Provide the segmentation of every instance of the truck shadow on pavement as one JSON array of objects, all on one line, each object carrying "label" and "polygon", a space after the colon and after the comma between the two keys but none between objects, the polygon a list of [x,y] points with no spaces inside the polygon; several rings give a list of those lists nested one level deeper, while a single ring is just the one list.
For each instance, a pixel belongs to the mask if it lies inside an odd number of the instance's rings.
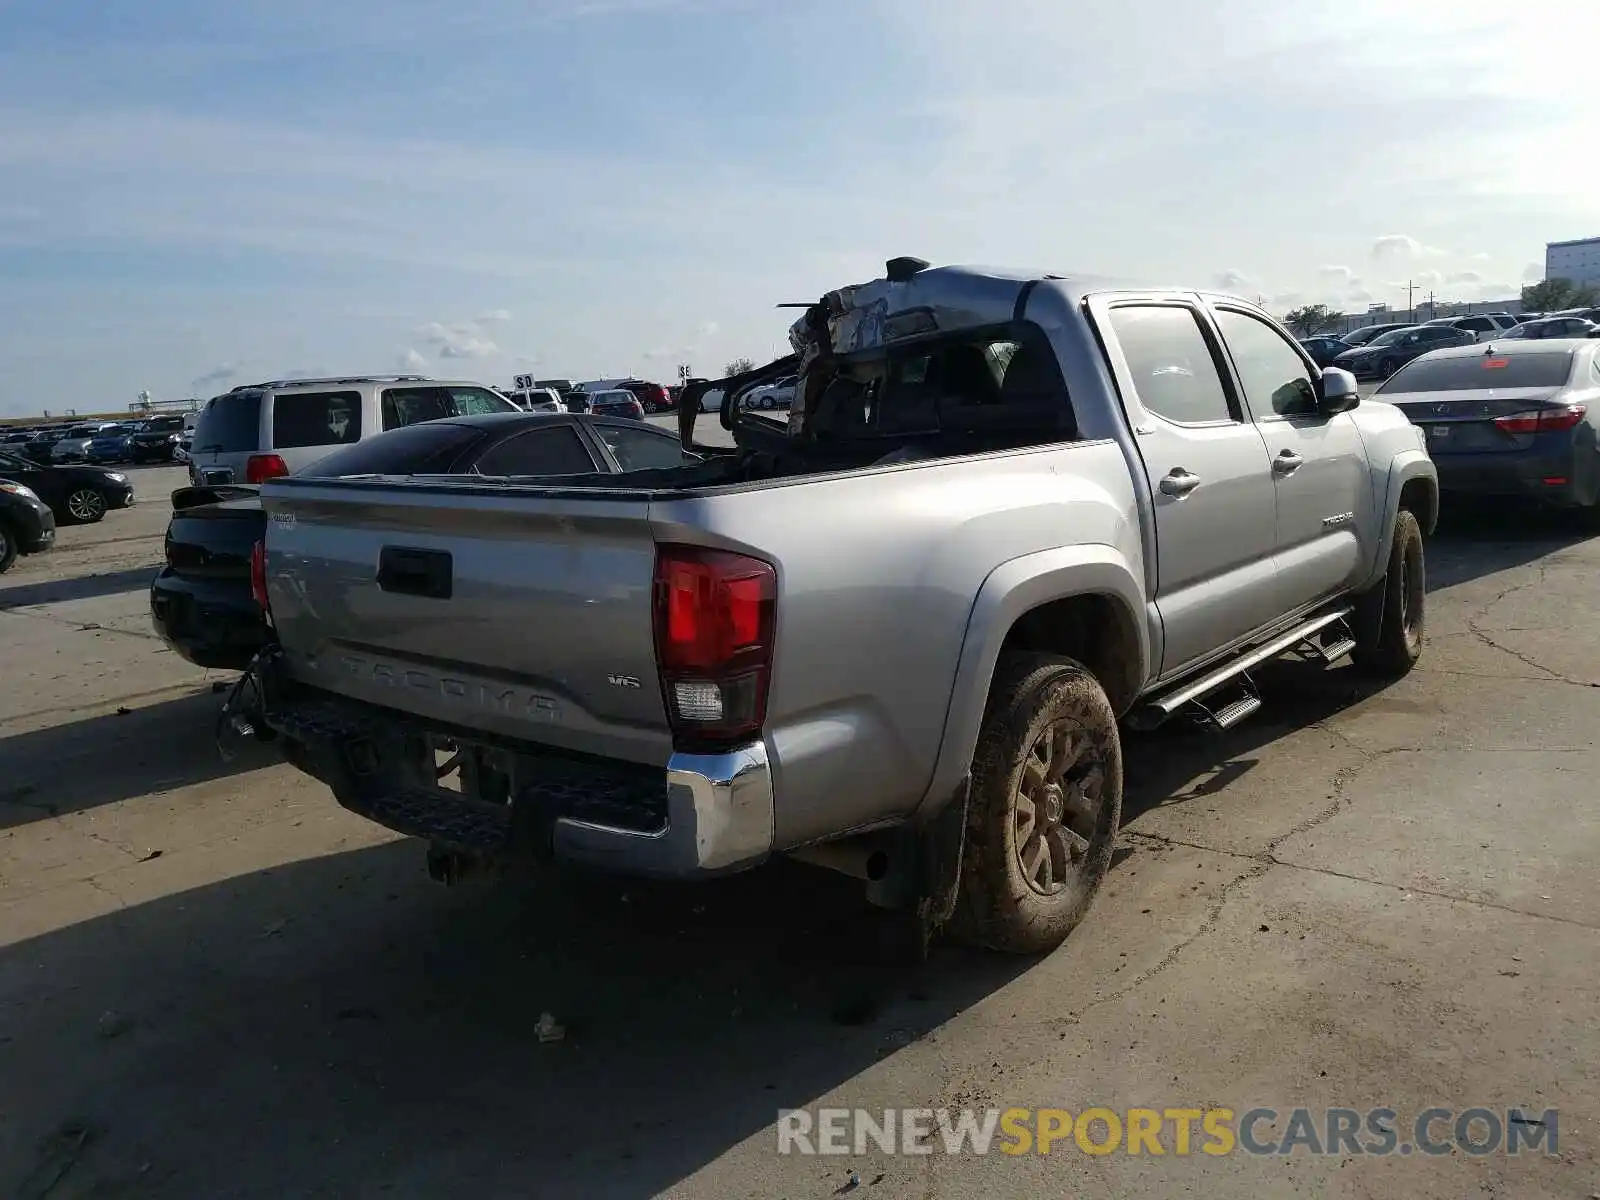
[{"label": "truck shadow on pavement", "polygon": [[120,708],[113,712],[0,738],[0,759],[5,765],[0,777],[0,830],[240,773],[279,761],[274,748],[251,746],[232,763],[224,761],[215,748],[212,730],[222,698],[207,688],[145,706]]},{"label": "truck shadow on pavement", "polygon": [[160,568],[157,564],[132,569],[31,583],[7,584],[0,580],[0,610],[88,599],[148,589]]},{"label": "truck shadow on pavement", "polygon": [[[668,886],[558,873],[532,883],[473,884],[449,891],[425,880],[419,844],[395,842],[293,863],[136,905],[0,949],[0,1190],[57,1170],[68,1153],[72,1194],[168,1197],[358,1195],[650,1196],[668,1188],[750,1137],[766,1138],[780,1108],[808,1105],[833,1092],[862,1103],[849,1081],[1027,970],[1031,961],[942,949],[928,969],[882,967],[862,941],[860,887],[845,878],[787,862],[713,884]],[[566,1026],[563,1040],[543,1044],[535,1032],[542,1011]],[[828,1195],[844,1176],[819,1160],[817,1195]],[[901,1103],[955,1103],[951,1097],[916,1095]]]},{"label": "truck shadow on pavement", "polygon": [[1384,692],[1392,683],[1363,676],[1346,665],[1329,668],[1315,662],[1279,660],[1254,671],[1264,703],[1262,710],[1239,725],[1220,733],[1176,717],[1152,733],[1124,732],[1125,770],[1122,822],[1125,829],[1134,825],[1138,817],[1157,808],[1197,800],[1220,793],[1257,766],[1252,753],[1295,732],[1310,728]]}]

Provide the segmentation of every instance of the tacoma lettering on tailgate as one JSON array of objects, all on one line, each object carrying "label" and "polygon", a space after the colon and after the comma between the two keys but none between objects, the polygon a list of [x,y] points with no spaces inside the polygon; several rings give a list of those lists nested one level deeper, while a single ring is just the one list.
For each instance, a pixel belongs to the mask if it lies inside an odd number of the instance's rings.
[{"label": "tacoma lettering on tailgate", "polygon": [[394,666],[368,657],[345,654],[340,659],[342,667],[354,677],[383,686],[418,691],[436,697],[452,707],[485,711],[555,724],[562,719],[557,699],[526,688],[478,679],[442,675],[413,667]]}]

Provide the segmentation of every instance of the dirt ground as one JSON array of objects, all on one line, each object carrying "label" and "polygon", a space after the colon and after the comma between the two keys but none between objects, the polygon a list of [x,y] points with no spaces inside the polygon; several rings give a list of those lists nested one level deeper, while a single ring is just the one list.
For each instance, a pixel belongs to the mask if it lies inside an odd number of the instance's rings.
[{"label": "dirt ground", "polygon": [[[1224,736],[1181,730],[1130,738],[1126,830],[1114,875],[1086,922],[1060,951],[1041,960],[1006,960],[943,947],[917,972],[882,966],[867,949],[850,881],[793,864],[710,885],[672,888],[558,874],[525,884],[444,889],[425,878],[422,849],[341,812],[323,790],[270,757],[224,764],[213,749],[214,678],[177,660],[149,631],[145,585],[159,562],[172,470],[147,470],[138,508],[62,534],[59,548],[0,579],[0,1195],[27,1197],[690,1197],[1249,1196],[1573,1198],[1600,1193],[1596,1119],[1600,1116],[1600,900],[1595,731],[1600,728],[1600,546],[1561,522],[1516,511],[1453,517],[1430,544],[1429,642],[1419,671],[1383,691],[1363,686],[1346,670],[1283,664],[1263,675],[1264,712]],[[779,1157],[773,1125],[782,1107],[1111,1107],[1392,1107],[1404,1121],[1428,1107],[1558,1110],[1557,1154],[1089,1156],[1066,1144],[1050,1155]],[[534,1027],[546,1010],[568,1026],[565,1040],[542,1044]]]}]

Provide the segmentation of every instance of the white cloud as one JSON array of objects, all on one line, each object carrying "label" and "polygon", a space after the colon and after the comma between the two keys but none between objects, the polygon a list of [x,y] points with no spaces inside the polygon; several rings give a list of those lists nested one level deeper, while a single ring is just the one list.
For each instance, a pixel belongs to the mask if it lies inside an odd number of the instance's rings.
[{"label": "white cloud", "polygon": [[1360,288],[1356,288],[1350,290],[1346,295],[1346,300],[1353,304],[1370,304],[1374,299],[1373,295],[1367,290]]},{"label": "white cloud", "polygon": [[441,358],[485,358],[499,353],[499,347],[482,333],[476,324],[471,322],[448,325],[434,321],[417,330],[417,336],[436,349],[437,356]]},{"label": "white cloud", "polygon": [[1444,256],[1446,251],[1430,246],[1407,234],[1384,234],[1375,239],[1371,247],[1371,257],[1378,260],[1417,259]]},{"label": "white cloud", "polygon": [[1500,282],[1491,282],[1478,285],[1479,298],[1485,300],[1497,300],[1519,298],[1521,289],[1517,285]]},{"label": "white cloud", "polygon": [[1481,262],[1485,262],[1490,261],[1492,256],[1486,252],[1478,252],[1470,255],[1470,261]]},{"label": "white cloud", "polygon": [[508,309],[498,308],[477,316],[475,323],[479,325],[508,322],[512,319],[512,314]]},{"label": "white cloud", "polygon": [[213,389],[220,389],[240,375],[243,364],[236,362],[224,362],[192,380],[192,384],[195,390],[202,391]]},{"label": "white cloud", "polygon": [[1457,271],[1449,275],[1447,282],[1452,285],[1461,284],[1476,284],[1482,282],[1482,277],[1480,273],[1474,270]]},{"label": "white cloud", "polygon": [[1427,269],[1418,272],[1412,277],[1412,282],[1420,286],[1434,287],[1440,285],[1444,280],[1444,276],[1439,270]]},{"label": "white cloud", "polygon": [[1348,283],[1352,277],[1352,271],[1348,266],[1340,265],[1326,265],[1319,268],[1319,276],[1323,282],[1341,285]]},{"label": "white cloud", "polygon": [[1240,270],[1229,268],[1217,273],[1213,278],[1214,286],[1223,291],[1238,294],[1256,291],[1256,284]]},{"label": "white cloud", "polygon": [[1523,272],[1522,278],[1527,282],[1536,282],[1541,281],[1544,277],[1544,264],[1533,262],[1526,265]]},{"label": "white cloud", "polygon": [[429,364],[427,358],[414,348],[408,348],[400,358],[399,363],[401,370],[409,372],[418,372],[426,370]]},{"label": "white cloud", "polygon": [[698,328],[699,335],[704,338],[708,338],[717,334],[720,330],[720,326],[718,322],[711,320],[707,320],[702,322]]}]

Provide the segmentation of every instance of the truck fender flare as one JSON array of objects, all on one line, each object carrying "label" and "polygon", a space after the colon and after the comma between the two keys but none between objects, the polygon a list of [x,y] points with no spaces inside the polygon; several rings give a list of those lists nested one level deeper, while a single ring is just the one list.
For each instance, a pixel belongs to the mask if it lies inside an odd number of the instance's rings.
[{"label": "truck fender flare", "polygon": [[1426,480],[1430,501],[1426,511],[1414,511],[1425,537],[1431,535],[1436,527],[1439,507],[1439,492],[1436,467],[1425,451],[1418,449],[1400,452],[1390,463],[1383,495],[1383,518],[1378,538],[1363,589],[1374,585],[1384,575],[1389,559],[1389,550],[1398,516],[1401,498],[1407,485],[1419,480]]},{"label": "truck fender flare", "polygon": [[931,818],[956,792],[968,772],[986,710],[990,687],[1003,642],[1020,616],[1043,604],[1077,596],[1100,595],[1125,609],[1138,646],[1137,678],[1141,686],[1149,677],[1150,650],[1140,571],[1135,570],[1116,547],[1106,544],[1087,544],[1049,549],[1002,562],[984,579],[969,614],[932,778],[917,811],[918,819]]}]

